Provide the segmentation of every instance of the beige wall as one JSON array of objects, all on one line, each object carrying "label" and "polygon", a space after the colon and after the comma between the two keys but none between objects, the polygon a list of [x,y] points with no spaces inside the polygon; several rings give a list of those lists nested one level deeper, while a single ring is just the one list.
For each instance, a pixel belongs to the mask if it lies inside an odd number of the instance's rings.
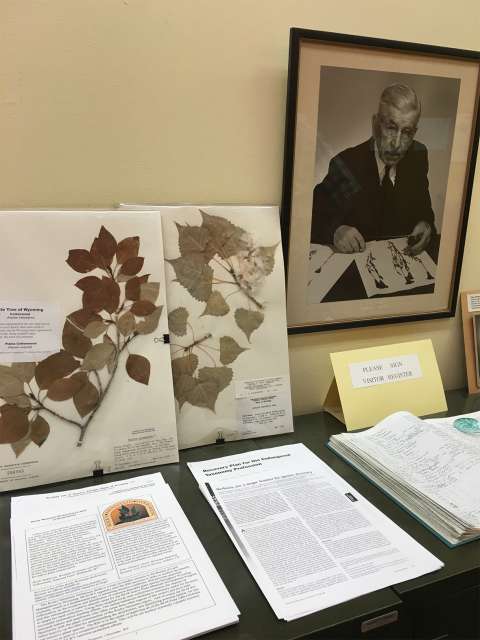
[{"label": "beige wall", "polygon": [[[470,49],[480,49],[480,0],[238,0],[0,0],[0,207],[45,207],[110,206],[118,201],[157,202],[200,201],[262,204],[279,202],[281,192],[284,118],[289,26],[295,26]],[[290,337],[291,370],[295,412],[317,410],[332,376],[328,356],[331,351],[409,339],[432,337],[446,388],[463,386],[465,379],[461,326],[458,315],[452,319]],[[462,274],[461,289],[480,287],[479,218],[479,186],[475,182]]]}]

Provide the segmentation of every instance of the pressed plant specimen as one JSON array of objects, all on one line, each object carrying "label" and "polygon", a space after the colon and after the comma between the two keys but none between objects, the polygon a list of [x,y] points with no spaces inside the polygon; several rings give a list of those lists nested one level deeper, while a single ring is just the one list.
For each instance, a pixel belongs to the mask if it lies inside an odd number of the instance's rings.
[{"label": "pressed plant specimen", "polygon": [[50,434],[49,418],[53,417],[78,431],[77,447],[82,445],[88,429],[109,391],[117,372],[122,354],[126,353],[125,368],[128,376],[140,384],[148,385],[150,376],[150,362],[146,357],[131,350],[137,336],[151,333],[157,329],[162,310],[156,303],[159,293],[159,283],[149,281],[149,274],[141,274],[145,259],[139,255],[140,241],[138,236],[127,237],[118,242],[103,225],[89,249],[71,249],[66,262],[76,273],[86,274],[74,284],[82,293],[82,306],[66,316],[62,334],[62,349],[39,362],[14,363],[10,366],[0,366],[0,397],[4,402],[0,408],[0,444],[9,444],[18,457],[31,442],[41,447]]},{"label": "pressed plant specimen", "polygon": [[[196,300],[205,304],[201,316],[226,317],[230,314],[233,322],[243,333],[249,344],[253,333],[265,322],[266,304],[259,298],[265,281],[274,269],[276,244],[271,246],[257,246],[252,236],[243,229],[223,217],[212,215],[200,210],[202,221],[200,225],[184,225],[176,223],[180,256],[167,261],[173,268],[177,282]],[[232,383],[233,369],[229,366],[250,347],[240,345],[232,335],[215,335],[214,331],[201,333],[196,326],[196,320],[184,305],[169,312],[169,329],[177,338],[171,340],[174,392],[180,408],[187,402],[194,406],[207,408],[213,411],[219,394]],[[212,366],[199,366],[201,358]]]}]

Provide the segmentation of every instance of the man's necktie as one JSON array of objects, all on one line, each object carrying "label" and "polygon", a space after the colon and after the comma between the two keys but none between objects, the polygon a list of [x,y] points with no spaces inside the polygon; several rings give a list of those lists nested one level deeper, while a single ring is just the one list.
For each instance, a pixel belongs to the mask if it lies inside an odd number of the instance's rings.
[{"label": "man's necktie", "polygon": [[392,167],[385,164],[385,170],[384,175],[382,179],[381,185],[382,191],[386,197],[390,197],[393,193],[394,187],[390,174]]},{"label": "man's necktie", "polygon": [[391,166],[386,165],[384,175],[381,182],[382,213],[382,221],[381,225],[383,228],[381,234],[382,236],[386,229],[390,227],[389,222],[395,214],[394,209],[394,186],[390,176]]}]

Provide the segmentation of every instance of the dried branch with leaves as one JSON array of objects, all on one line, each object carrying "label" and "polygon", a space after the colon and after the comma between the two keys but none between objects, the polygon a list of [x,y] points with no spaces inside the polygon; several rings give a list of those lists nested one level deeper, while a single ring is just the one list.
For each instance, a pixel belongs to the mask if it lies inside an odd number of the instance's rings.
[{"label": "dried branch with leaves", "polygon": [[41,447],[50,434],[49,415],[78,430],[77,446],[81,446],[88,428],[110,389],[123,353],[128,353],[124,368],[131,379],[148,386],[150,375],[150,361],[145,357],[130,351],[133,341],[140,335],[150,334],[157,329],[162,310],[156,303],[159,293],[159,282],[149,282],[149,274],[140,275],[145,259],[139,255],[139,236],[126,237],[118,243],[110,232],[103,226],[89,249],[70,249],[66,262],[76,273],[87,274],[74,284],[82,293],[82,307],[66,316],[62,337],[63,349],[39,362],[14,363],[10,366],[0,365],[0,397],[4,402],[0,407],[0,444],[9,444],[18,458],[31,442]]},{"label": "dried branch with leaves", "polygon": [[[234,321],[250,344],[252,334],[263,324],[265,316],[265,305],[258,297],[266,278],[274,269],[276,244],[272,246],[255,246],[252,236],[244,230],[223,217],[212,215],[200,210],[202,222],[199,226],[177,224],[180,257],[168,261],[174,270],[177,282],[196,300],[206,304],[200,316],[222,317],[232,313]],[[170,333],[186,339],[186,343],[172,341],[172,368],[175,396],[181,408],[186,402],[198,407],[206,407],[213,411],[219,394],[232,383],[233,369],[228,366],[249,348],[240,346],[232,336],[221,336],[218,341],[212,334],[199,334],[189,320],[190,314],[186,307],[179,307],[168,313]],[[199,356],[210,361],[212,365],[199,368]]]}]

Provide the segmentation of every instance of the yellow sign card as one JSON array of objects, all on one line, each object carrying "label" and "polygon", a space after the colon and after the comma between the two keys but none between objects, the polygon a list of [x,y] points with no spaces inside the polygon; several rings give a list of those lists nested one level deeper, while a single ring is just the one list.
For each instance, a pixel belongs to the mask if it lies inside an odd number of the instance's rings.
[{"label": "yellow sign card", "polygon": [[332,353],[331,357],[334,373],[334,380],[325,400],[324,409],[343,421],[349,431],[372,426],[391,413],[402,410],[410,412],[418,416],[445,411],[447,407],[441,378],[431,340],[415,341]]}]

